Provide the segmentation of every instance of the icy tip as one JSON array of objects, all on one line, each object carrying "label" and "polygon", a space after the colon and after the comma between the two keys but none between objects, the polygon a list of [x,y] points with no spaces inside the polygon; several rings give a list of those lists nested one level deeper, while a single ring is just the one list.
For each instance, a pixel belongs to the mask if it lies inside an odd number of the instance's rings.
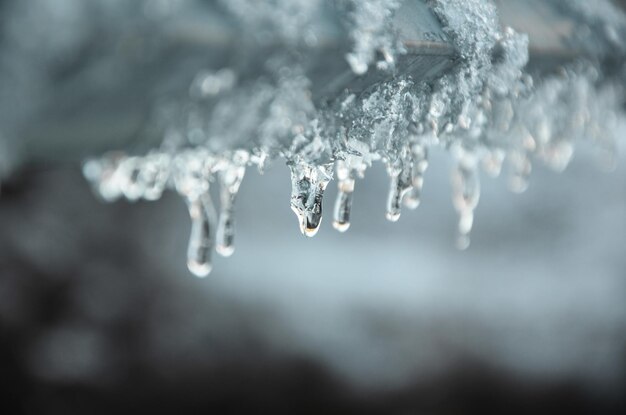
[{"label": "icy tip", "polygon": [[187,267],[192,274],[199,278],[203,278],[207,276],[211,273],[212,269],[211,264],[207,263],[200,263],[190,259],[187,263]]},{"label": "icy tip", "polygon": [[300,225],[300,232],[305,236],[311,238],[315,236],[319,230],[322,222],[322,216],[320,215],[308,214],[299,212],[297,209],[292,209],[298,217],[298,221]]},{"label": "icy tip", "polygon": [[224,245],[218,244],[216,247],[216,252],[220,255],[224,257],[228,257],[232,256],[235,250],[233,245]]},{"label": "icy tip", "polygon": [[399,219],[401,215],[400,212],[387,212],[386,215],[387,220],[391,221],[392,222],[397,222]]},{"label": "icy tip", "polygon": [[322,220],[322,200],[324,191],[332,176],[332,165],[326,165],[312,167],[306,164],[290,165],[292,181],[291,209],[297,216],[300,228],[302,234],[308,237],[312,237],[316,235]]},{"label": "icy tip", "polygon": [[350,222],[344,222],[334,221],[333,223],[333,227],[338,231],[344,233],[342,232],[346,232],[349,228],[350,226]]},{"label": "icy tip", "polygon": [[407,195],[403,200],[403,205],[409,209],[414,210],[418,208],[421,202],[419,198],[416,198],[409,195]]},{"label": "icy tip", "polygon": [[318,227],[307,227],[302,230],[303,234],[308,237],[312,237],[316,235],[319,229],[319,225]]}]

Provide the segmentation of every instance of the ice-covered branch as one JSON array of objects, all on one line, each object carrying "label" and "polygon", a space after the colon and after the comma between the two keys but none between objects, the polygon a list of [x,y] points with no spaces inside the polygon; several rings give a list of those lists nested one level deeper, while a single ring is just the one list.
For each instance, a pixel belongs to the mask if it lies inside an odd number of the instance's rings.
[{"label": "ice-covered branch", "polygon": [[[576,55],[547,70],[529,68],[529,37],[501,24],[496,6],[488,0],[463,0],[273,1],[259,5],[253,1],[217,2],[210,11],[225,18],[241,32],[237,43],[222,43],[219,58],[207,49],[207,67],[166,86],[177,92],[171,100],[157,100],[137,135],[141,139],[151,130],[161,138],[146,153],[114,153],[85,162],[84,173],[104,199],[157,200],[166,188],[176,189],[188,203],[193,224],[189,250],[189,270],[202,277],[210,271],[210,251],[215,244],[218,253],[229,257],[233,251],[235,198],[247,166],[263,169],[272,162],[285,162],[290,166],[292,185],[291,205],[303,234],[314,236],[321,222],[323,192],[335,175],[339,191],[333,214],[333,226],[341,232],[349,228],[353,194],[369,166],[376,161],[384,162],[390,178],[386,217],[391,221],[399,220],[402,206],[417,208],[432,147],[446,148],[456,163],[452,173],[453,204],[459,215],[458,246],[467,247],[479,196],[481,171],[497,177],[507,162],[511,190],[525,191],[534,161],[542,161],[559,172],[567,167],[578,139],[594,141],[611,167],[615,145],[612,125],[624,106],[625,52],[619,41],[626,35],[626,17],[606,0],[591,10],[584,1],[548,2],[551,8],[586,29],[566,40]],[[143,19],[156,19],[163,25],[195,2],[171,2],[172,9],[152,11]],[[216,182],[220,187],[219,217],[213,218],[209,189]],[[330,50],[340,50],[339,59],[327,59]]]}]

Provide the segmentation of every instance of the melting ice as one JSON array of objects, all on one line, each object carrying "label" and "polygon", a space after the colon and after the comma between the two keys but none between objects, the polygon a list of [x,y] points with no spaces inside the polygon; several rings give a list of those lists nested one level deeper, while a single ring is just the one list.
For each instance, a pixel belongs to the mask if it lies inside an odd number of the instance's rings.
[{"label": "melting ice", "polygon": [[[572,158],[575,141],[589,138],[610,157],[615,146],[611,124],[624,100],[624,90],[605,80],[599,66],[593,59],[573,63],[555,74],[536,81],[524,70],[528,60],[528,36],[500,26],[494,4],[487,0],[434,0],[429,3],[459,55],[455,67],[429,83],[394,73],[396,58],[405,52],[397,45],[392,18],[400,3],[395,0],[347,1],[349,36],[353,49],[345,56],[354,73],[361,76],[375,65],[377,70],[388,71],[389,77],[358,94],[347,92],[320,107],[312,100],[309,80],[291,49],[268,60],[269,74],[250,83],[240,80],[241,67],[200,73],[191,85],[190,102],[180,107],[187,123],[172,125],[162,147],[140,157],[117,153],[84,163],[84,173],[104,199],[155,200],[168,188],[177,190],[187,201],[192,224],[188,252],[188,268],[199,277],[211,272],[211,250],[228,257],[234,253],[236,197],[247,166],[256,165],[260,170],[274,160],[284,158],[290,169],[292,188],[290,202],[302,234],[315,236],[322,222],[323,193],[334,175],[339,190],[333,211],[333,227],[342,233],[349,228],[353,194],[368,167],[377,160],[385,163],[390,180],[385,217],[394,222],[400,218],[402,205],[413,210],[419,206],[427,169],[429,147],[447,148],[456,165],[451,174],[452,202],[459,216],[457,244],[462,250],[468,247],[480,194],[480,174],[499,176],[506,162],[511,190],[521,192],[528,187],[533,162],[540,161],[561,172]],[[306,37],[308,24],[317,17],[319,2],[277,2],[278,13],[261,8],[257,14],[248,1],[241,0],[236,3],[247,11],[236,16],[266,31],[273,16],[298,25],[280,25],[278,37],[287,40],[292,49],[313,42]],[[619,12],[590,14],[580,1],[565,6],[588,18],[590,27],[601,26],[603,46],[614,41],[614,33],[626,33],[626,21]],[[215,212],[208,187],[219,184],[219,216]]]}]

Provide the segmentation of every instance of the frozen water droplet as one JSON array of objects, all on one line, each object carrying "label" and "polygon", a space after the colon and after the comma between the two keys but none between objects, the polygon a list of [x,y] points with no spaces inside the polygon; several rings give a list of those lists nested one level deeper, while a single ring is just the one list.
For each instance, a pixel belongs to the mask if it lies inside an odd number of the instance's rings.
[{"label": "frozen water droplet", "polygon": [[332,163],[317,166],[304,162],[300,162],[295,164],[290,165],[292,186],[291,203],[291,208],[298,218],[301,232],[308,237],[314,236],[318,230],[322,220],[322,204],[323,194],[332,176]]},{"label": "frozen water droplet", "polygon": [[191,221],[191,232],[187,254],[187,264],[189,271],[198,277],[205,277],[212,271],[211,254],[212,250],[211,229],[211,219],[213,206],[209,194],[206,193],[198,197],[188,199],[188,204]]},{"label": "frozen water droplet", "polygon": [[234,252],[235,219],[234,218],[234,204],[242,180],[245,174],[245,163],[248,159],[247,154],[238,156],[233,162],[229,162],[225,168],[219,172],[220,190],[220,212],[216,235],[216,251],[221,255],[225,257],[231,256]]},{"label": "frozen water droplet", "polygon": [[469,236],[473,226],[474,210],[478,204],[480,196],[480,183],[477,169],[475,164],[466,160],[461,160],[453,171],[452,178],[453,205],[459,214],[457,246],[461,249],[466,249],[469,245]]},{"label": "frozen water droplet", "polygon": [[423,176],[428,166],[428,155],[427,148],[421,144],[415,144],[412,148],[413,157],[412,176],[411,182],[412,187],[408,193],[404,196],[403,202],[406,207],[410,209],[417,209],[421,201],[421,194],[424,180]]},{"label": "frozen water droplet", "polygon": [[355,180],[353,171],[348,167],[344,161],[340,160],[336,162],[336,170],[338,182],[338,193],[334,210],[334,218],[333,225],[335,229],[341,232],[347,231],[350,226],[350,216],[352,201],[352,196],[354,189]]}]

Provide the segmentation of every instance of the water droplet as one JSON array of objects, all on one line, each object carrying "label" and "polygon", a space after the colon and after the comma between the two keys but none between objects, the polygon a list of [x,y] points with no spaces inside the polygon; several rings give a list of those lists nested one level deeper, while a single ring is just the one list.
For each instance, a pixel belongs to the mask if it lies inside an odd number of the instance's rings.
[{"label": "water droplet", "polygon": [[314,236],[318,230],[322,220],[322,204],[323,194],[332,176],[332,163],[316,166],[308,163],[300,162],[295,164],[290,165],[292,186],[291,203],[291,208],[298,218],[301,232],[308,237]]}]

